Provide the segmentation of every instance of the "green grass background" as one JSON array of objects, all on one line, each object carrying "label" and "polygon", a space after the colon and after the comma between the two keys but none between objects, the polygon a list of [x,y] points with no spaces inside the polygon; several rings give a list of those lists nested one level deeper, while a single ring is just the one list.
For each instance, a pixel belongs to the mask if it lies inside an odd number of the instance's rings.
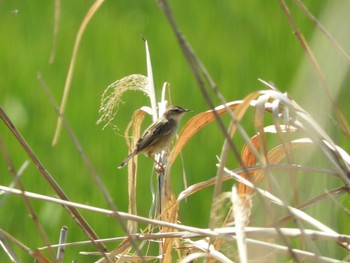
[{"label": "green grass background", "polygon": [[[117,116],[116,123],[120,129],[118,135],[108,128],[102,131],[102,125],[96,126],[101,95],[106,87],[116,80],[133,73],[146,74],[145,50],[141,35],[148,39],[152,58],[154,78],[159,98],[163,81],[170,82],[173,103],[193,110],[195,114],[208,109],[165,17],[155,1],[119,0],[105,2],[92,19],[83,36],[78,55],[65,115],[86,152],[120,210],[127,211],[127,169],[117,171],[116,167],[128,152],[122,134],[134,110],[149,102],[142,94],[136,93],[127,94]],[[49,58],[53,43],[54,1],[14,1],[2,0],[0,4],[0,103],[42,162],[72,201],[108,208],[106,202],[94,183],[65,130],[63,130],[57,146],[51,146],[57,118],[56,113],[35,77],[40,72],[56,100],[60,102],[76,35],[82,20],[93,1],[62,1],[55,62],[49,65]],[[289,91],[293,97],[293,81],[304,55],[277,1],[212,1],[208,0],[196,1],[169,1],[175,17],[181,30],[209,71],[227,101],[238,100],[253,91],[263,88],[257,78],[274,82],[282,91]],[[217,125],[213,123],[197,134],[182,151],[189,185],[214,177],[216,171],[216,155],[220,154],[223,140]],[[27,212],[20,197],[10,195],[0,208],[0,227],[30,247],[35,248],[43,245]],[[85,236],[61,206],[33,200],[34,207],[52,242],[56,243],[61,225],[67,225],[69,229],[68,241],[86,240]],[[181,207],[181,219],[184,224],[204,227],[208,225],[212,188],[192,196]],[[138,179],[138,214],[147,217],[151,203],[150,182],[152,167],[150,161],[143,156],[139,158],[142,173]],[[124,235],[114,219],[83,211],[84,215],[101,238]],[[31,162],[21,178],[26,190],[52,196],[53,192]],[[17,169],[28,157],[4,125],[0,123],[0,134]],[[308,41],[315,29],[313,25],[294,4],[290,4],[291,13]],[[67,262],[76,259],[80,262],[92,262],[94,258],[77,255],[78,250],[95,250],[91,245],[70,249],[65,253]],[[178,159],[173,171],[173,185],[176,195],[183,189],[181,165]],[[7,185],[13,180],[2,155],[0,161],[0,184]],[[322,12],[326,12],[327,1],[304,1],[316,17]],[[336,130],[331,130],[343,147],[347,147],[341,134]],[[341,230],[345,223],[345,218],[336,220],[334,227]],[[249,118],[246,122],[249,135],[255,134]],[[0,249],[0,262],[7,262],[4,252]],[[16,249],[25,263],[30,260]],[[340,106],[345,111],[348,101],[344,100]],[[190,118],[189,114],[184,117],[182,125]],[[237,163],[233,161],[232,168],[237,167]],[[232,183],[224,185],[229,189]],[[237,141],[241,147],[243,142]]]}]

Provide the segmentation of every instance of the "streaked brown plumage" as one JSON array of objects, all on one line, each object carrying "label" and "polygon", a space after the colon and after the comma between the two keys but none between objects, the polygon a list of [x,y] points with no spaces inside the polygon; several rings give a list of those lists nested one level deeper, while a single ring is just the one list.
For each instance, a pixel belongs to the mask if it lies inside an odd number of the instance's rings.
[{"label": "streaked brown plumage", "polygon": [[163,116],[147,128],[143,134],[138,140],[136,144],[136,147],[133,152],[128,155],[118,167],[119,169],[123,167],[127,164],[129,160],[138,154],[143,153],[154,160],[152,156],[166,149],[171,143],[177,132],[178,124],[180,120],[186,112],[191,111],[178,106],[171,106],[164,112]]}]

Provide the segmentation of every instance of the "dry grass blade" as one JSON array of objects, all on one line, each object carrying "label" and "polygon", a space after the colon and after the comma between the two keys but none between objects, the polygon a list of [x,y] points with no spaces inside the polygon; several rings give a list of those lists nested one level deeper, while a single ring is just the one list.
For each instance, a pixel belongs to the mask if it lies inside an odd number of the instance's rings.
[{"label": "dry grass blade", "polygon": [[[169,165],[166,169],[165,175],[164,176],[164,180],[163,189],[161,189],[161,220],[167,222],[173,223],[177,223],[179,215],[179,207],[173,192],[171,184],[171,180],[170,176],[171,166]],[[172,252],[174,243],[179,243],[179,240],[172,238],[166,238],[163,240],[162,251],[162,262],[172,262],[173,257]],[[173,232],[177,229],[167,227],[162,227],[162,232],[164,233]]]},{"label": "dry grass blade", "polygon": [[[136,190],[137,184],[137,173],[138,167],[137,156],[129,160],[128,171],[128,198],[129,196],[128,212],[135,215],[137,214],[137,207],[136,198],[137,188]],[[134,113],[130,122],[127,127],[125,131],[125,139],[129,149],[129,153],[131,153],[135,147],[137,140],[140,136],[140,128],[143,121],[145,117],[145,111],[138,109]],[[137,222],[133,221],[128,221],[128,229],[130,233],[137,233]],[[132,125],[132,130],[131,143],[129,140],[129,130]]]},{"label": "dry grass blade", "polygon": [[[216,119],[214,113],[213,115],[213,110],[208,110],[210,111],[203,112],[198,114],[190,119],[185,125],[180,134],[176,144],[173,151],[172,156],[171,163],[173,163],[174,162],[178,155],[186,144],[195,134],[205,126],[210,123]],[[232,108],[230,109],[234,109],[240,105],[242,101],[233,101],[235,102],[227,103],[226,106]],[[215,110],[219,116],[220,115],[226,112],[226,108],[222,105],[215,108]]]},{"label": "dry grass blade", "polygon": [[66,105],[67,101],[74,70],[76,60],[82,37],[88,24],[92,18],[104,1],[105,0],[96,0],[88,11],[81,24],[75,40],[72,56],[64,88],[63,95],[60,107],[55,133],[52,144],[56,146],[61,131],[62,125],[62,116],[61,116],[64,112]]}]

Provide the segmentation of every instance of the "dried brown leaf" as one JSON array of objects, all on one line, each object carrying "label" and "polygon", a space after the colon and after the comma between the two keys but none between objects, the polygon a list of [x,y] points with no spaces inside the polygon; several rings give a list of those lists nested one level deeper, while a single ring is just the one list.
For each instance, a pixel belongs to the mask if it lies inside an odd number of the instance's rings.
[{"label": "dried brown leaf", "polygon": [[[285,158],[289,154],[286,150],[285,144],[282,144],[277,146],[267,153],[267,159],[269,160],[269,164],[274,164],[279,162]],[[257,158],[254,153],[250,148],[248,144],[245,144],[242,149],[242,161],[245,166],[252,166],[257,164]],[[281,136],[280,132],[284,133],[287,132],[294,132],[297,130],[289,126],[288,130],[284,125],[278,127],[278,129],[274,126],[268,126],[264,128],[264,133],[278,133],[280,138]],[[241,174],[241,176],[250,181],[257,184],[263,179],[263,170],[258,170],[249,178],[245,178],[248,177],[244,174]],[[238,183],[238,193],[241,194],[248,194],[248,195],[252,193],[252,189],[251,189],[243,184]],[[260,143],[259,137],[260,136],[256,135],[251,138],[251,144],[255,147],[256,151],[259,151]],[[298,141],[294,141],[296,145],[290,145],[293,149],[298,146],[302,146],[298,143],[303,141],[296,140]]]},{"label": "dried brown leaf", "polygon": [[[241,152],[242,160],[244,166],[251,166],[255,164],[257,162],[255,154],[253,153],[248,144],[245,144],[242,149],[242,154]],[[245,185],[240,183],[238,183],[237,187],[239,196],[240,195],[249,195],[253,193],[252,189],[251,189]],[[259,148],[259,139],[257,135],[256,135],[251,138],[251,143],[255,148],[258,152]],[[241,174],[241,176],[250,181],[252,181],[254,177],[250,173],[248,174],[248,175],[245,173]],[[249,177],[251,178],[247,178],[247,176]]]},{"label": "dried brown leaf", "polygon": [[[171,184],[170,171],[170,165],[166,171],[164,179],[164,187],[162,191],[161,200],[161,220],[172,223],[177,223],[179,215],[179,210],[178,203],[173,192]],[[163,240],[162,251],[163,255],[162,262],[173,262],[172,255],[172,251],[174,243],[178,243],[178,239],[170,238],[166,238]],[[178,230],[172,228],[166,227],[162,227],[162,232],[173,232]]]},{"label": "dried brown leaf", "polygon": [[[173,163],[177,157],[180,152],[189,140],[200,130],[206,125],[210,123],[215,120],[215,115],[213,114],[213,110],[208,110],[210,111],[202,112],[191,118],[185,125],[182,131],[179,136],[172,155],[171,163]],[[227,107],[234,109],[241,105],[243,101],[239,100],[240,101],[234,101],[226,104]],[[224,105],[221,105],[217,107],[216,106],[215,111],[220,115],[227,111]]]},{"label": "dried brown leaf", "polygon": [[[284,145],[280,144],[269,151],[268,156],[270,165],[271,164],[276,164],[280,162],[287,157],[289,153],[287,152],[286,151],[286,147],[285,149]],[[309,145],[314,143],[313,142],[306,138],[302,138],[304,139],[300,139],[292,141],[290,143],[291,150],[307,146],[311,146]],[[264,177],[264,175],[263,170],[259,170],[254,173],[254,179],[255,183],[259,183]]]}]

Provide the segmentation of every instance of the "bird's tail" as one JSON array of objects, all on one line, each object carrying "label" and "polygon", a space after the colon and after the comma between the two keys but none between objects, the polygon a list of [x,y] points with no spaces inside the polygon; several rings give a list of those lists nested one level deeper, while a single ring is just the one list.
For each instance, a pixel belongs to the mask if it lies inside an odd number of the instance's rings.
[{"label": "bird's tail", "polygon": [[127,164],[130,159],[134,157],[137,153],[138,152],[134,151],[128,155],[122,162],[118,167],[118,169],[121,169],[122,168]]}]

